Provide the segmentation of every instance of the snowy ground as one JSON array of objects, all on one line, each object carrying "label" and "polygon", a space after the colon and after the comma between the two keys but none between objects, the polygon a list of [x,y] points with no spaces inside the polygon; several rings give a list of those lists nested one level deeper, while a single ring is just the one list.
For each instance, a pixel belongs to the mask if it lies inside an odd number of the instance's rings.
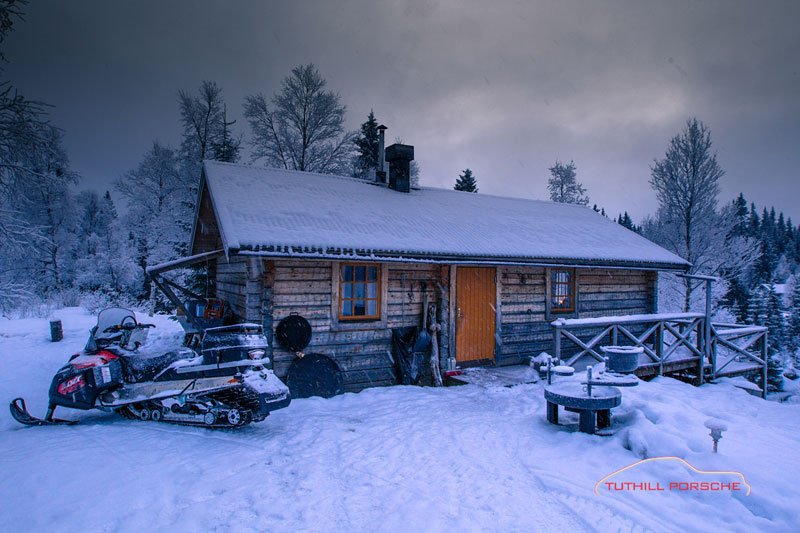
[{"label": "snowy ground", "polygon": [[[64,321],[65,341],[48,343],[48,321],[35,319],[0,321],[0,484],[0,531],[268,530],[273,531],[573,531],[797,531],[800,527],[800,405],[765,402],[729,384],[709,385],[700,389],[666,378],[623,391],[623,405],[616,409],[612,437],[590,436],[547,424],[541,384],[486,389],[474,385],[442,389],[407,387],[374,389],[329,399],[298,400],[262,422],[235,432],[132,422],[104,413],[61,412],[84,421],[79,426],[26,428],[13,422],[5,406],[14,396],[25,396],[33,413],[43,415],[50,378],[72,352],[81,349],[93,318],[79,310],[67,309],[56,314]],[[750,497],[739,493],[622,492],[594,494],[595,482],[642,457],[676,455],[701,470],[739,470],[753,488]],[[676,478],[698,480],[698,476],[674,461],[641,466],[643,476],[663,483]],[[728,427],[715,456],[704,423],[711,416],[724,420]],[[178,325],[157,316],[162,342],[178,336]]]}]

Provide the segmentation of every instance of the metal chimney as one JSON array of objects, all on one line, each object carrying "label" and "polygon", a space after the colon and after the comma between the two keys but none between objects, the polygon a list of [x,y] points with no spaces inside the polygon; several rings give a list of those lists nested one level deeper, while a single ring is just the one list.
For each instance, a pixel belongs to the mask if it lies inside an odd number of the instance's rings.
[{"label": "metal chimney", "polygon": [[389,187],[399,192],[410,193],[410,163],[414,158],[414,147],[410,145],[398,144],[394,144],[385,149],[385,155],[389,165]]},{"label": "metal chimney", "polygon": [[379,151],[376,172],[376,181],[379,183],[386,184],[386,178],[385,145],[385,132],[388,128],[382,124],[377,127],[379,134]]}]

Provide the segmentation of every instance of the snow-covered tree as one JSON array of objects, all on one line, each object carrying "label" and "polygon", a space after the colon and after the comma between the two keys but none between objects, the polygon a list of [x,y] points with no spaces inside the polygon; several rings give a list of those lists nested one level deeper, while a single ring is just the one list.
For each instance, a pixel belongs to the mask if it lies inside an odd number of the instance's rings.
[{"label": "snow-covered tree", "polygon": [[[718,212],[719,179],[725,174],[713,153],[710,130],[696,119],[690,119],[682,132],[674,137],[670,142],[664,158],[655,162],[651,169],[651,183],[659,201],[659,208],[655,218],[649,219],[644,225],[644,232],[647,237],[684,258],[692,264],[689,274],[720,274],[723,267],[732,272],[740,270],[750,264],[753,259],[755,243],[745,237],[733,236],[732,232],[738,221],[736,211],[729,206]],[[693,281],[686,279],[683,284],[683,310],[690,310],[695,286]]]},{"label": "snow-covered tree", "polygon": [[551,201],[563,203],[569,203],[581,205],[588,205],[589,201],[586,191],[582,184],[577,181],[576,176],[576,167],[573,161],[565,165],[557,160],[553,167],[548,168],[551,175],[548,181],[548,188]]},{"label": "snow-covered tree", "polygon": [[275,94],[269,102],[263,94],[248,96],[245,101],[244,110],[251,127],[253,155],[254,160],[262,159],[268,166],[305,171],[347,175],[352,171],[351,160],[355,133],[344,131],[345,106],[341,104],[339,95],[325,89],[327,83],[313,64],[297,66],[284,81],[280,91]]},{"label": "snow-covered tree", "polygon": [[126,201],[127,209],[125,224],[132,236],[131,250],[140,269],[137,296],[140,300],[147,300],[152,296],[150,283],[145,274],[145,269],[149,266],[184,255],[187,244],[187,236],[181,225],[186,216],[185,202],[187,187],[181,175],[178,156],[172,149],[155,142],[136,168],[130,171],[121,179],[116,182],[115,187]]},{"label": "snow-covered tree", "polygon": [[784,325],[783,312],[779,297],[775,291],[774,282],[758,288],[753,292],[749,306],[750,310],[748,323],[768,327],[768,356],[767,360],[768,374],[768,385],[770,390],[779,390],[782,384],[784,365],[783,359]]},{"label": "snow-covered tree", "polygon": [[45,296],[63,291],[72,284],[74,273],[74,254],[76,243],[76,227],[75,208],[70,188],[78,181],[77,175],[70,170],[66,154],[62,147],[60,132],[52,127],[49,133],[51,150],[35,152],[31,165],[39,175],[36,179],[26,180],[25,187],[27,191],[25,201],[21,204],[27,220],[39,227],[43,237],[38,246],[37,267],[40,277],[38,283],[41,291]]},{"label": "snow-covered tree", "polygon": [[461,191],[477,193],[478,192],[477,181],[471,170],[467,167],[458,177],[454,186],[454,190]]},{"label": "snow-covered tree", "polygon": [[61,132],[39,118],[10,129],[23,132],[19,137],[6,139],[9,151],[2,153],[4,170],[0,193],[0,258],[0,285],[6,298],[24,295],[48,298],[61,293],[71,286],[74,270],[74,210],[70,188],[77,180],[77,176],[69,169],[69,163],[61,142]]},{"label": "snow-covered tree", "polygon": [[790,355],[794,358],[796,363],[800,364],[797,359],[800,348],[800,282],[795,278],[792,283],[793,287],[791,293],[788,320],[786,326],[786,345]]},{"label": "snow-covered tree", "polygon": [[108,190],[102,197],[93,190],[79,193],[76,200],[78,207],[78,248],[75,285],[81,293],[102,293],[112,300],[128,294],[134,289],[134,283],[136,279],[135,262],[129,242],[129,233],[121,227],[114,203]]}]

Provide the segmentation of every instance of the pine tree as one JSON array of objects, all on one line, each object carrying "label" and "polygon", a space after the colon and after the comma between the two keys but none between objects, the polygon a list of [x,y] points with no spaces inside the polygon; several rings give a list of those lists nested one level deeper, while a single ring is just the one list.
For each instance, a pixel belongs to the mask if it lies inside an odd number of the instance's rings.
[{"label": "pine tree", "polygon": [[478,192],[477,181],[473,175],[471,170],[467,167],[457,179],[453,190],[477,193]]},{"label": "pine tree", "polygon": [[641,234],[641,227],[637,226],[633,221],[629,214],[625,210],[624,214],[618,216],[617,223],[630,230]]},{"label": "pine tree", "polygon": [[755,204],[751,202],[750,206],[749,223],[749,234],[752,236],[757,236],[760,231],[760,221],[757,210]]},{"label": "pine tree", "polygon": [[80,207],[79,242],[75,286],[83,293],[102,293],[113,300],[117,300],[128,293],[132,288],[136,274],[133,265],[133,258],[127,242],[127,235],[121,228],[113,201],[108,190],[102,197],[95,191],[84,191],[78,195],[77,203]]},{"label": "pine tree", "polygon": [[791,295],[788,321],[786,329],[786,345],[790,355],[795,359],[796,365],[800,364],[797,359],[800,346],[800,280],[796,276],[793,283],[794,287]]},{"label": "pine tree", "polygon": [[728,288],[723,299],[723,305],[732,311],[738,322],[744,323],[748,321],[750,297],[750,293],[747,287],[742,283],[738,277],[734,277],[728,281]]},{"label": "pine tree", "polygon": [[565,165],[556,160],[555,166],[548,168],[551,175],[548,181],[548,187],[551,201],[562,203],[569,203],[581,205],[588,205],[589,199],[586,194],[586,190],[581,183],[576,180],[576,167],[573,161]]},{"label": "pine tree", "polygon": [[241,142],[241,137],[233,137],[230,127],[237,121],[228,121],[226,105],[223,103],[223,110],[219,132],[212,141],[211,148],[211,155],[215,161],[230,162],[236,162],[239,157]]},{"label": "pine tree", "polygon": [[353,141],[357,151],[354,164],[356,177],[366,177],[371,171],[379,168],[379,138],[378,123],[375,117],[373,109],[371,110],[365,122],[361,124],[360,131]]},{"label": "pine tree", "polygon": [[774,283],[770,283],[766,288],[763,287],[754,292],[754,296],[751,302],[751,323],[768,327],[767,385],[769,390],[773,391],[780,390],[782,385],[784,368],[783,357],[784,325],[782,308],[779,297],[776,293]]},{"label": "pine tree", "polygon": [[749,234],[748,211],[747,201],[741,192],[738,197],[732,202],[734,216],[736,221],[732,233],[738,236],[745,236]]}]

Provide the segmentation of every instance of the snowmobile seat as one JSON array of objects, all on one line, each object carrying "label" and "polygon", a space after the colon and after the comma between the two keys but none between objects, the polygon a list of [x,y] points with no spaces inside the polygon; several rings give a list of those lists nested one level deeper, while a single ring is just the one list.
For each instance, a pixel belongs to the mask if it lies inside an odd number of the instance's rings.
[{"label": "snowmobile seat", "polygon": [[179,350],[163,353],[158,355],[140,354],[125,354],[122,358],[124,367],[126,371],[126,380],[133,382],[151,381],[164,369],[176,361],[190,359],[196,356],[196,353],[190,350]]}]

